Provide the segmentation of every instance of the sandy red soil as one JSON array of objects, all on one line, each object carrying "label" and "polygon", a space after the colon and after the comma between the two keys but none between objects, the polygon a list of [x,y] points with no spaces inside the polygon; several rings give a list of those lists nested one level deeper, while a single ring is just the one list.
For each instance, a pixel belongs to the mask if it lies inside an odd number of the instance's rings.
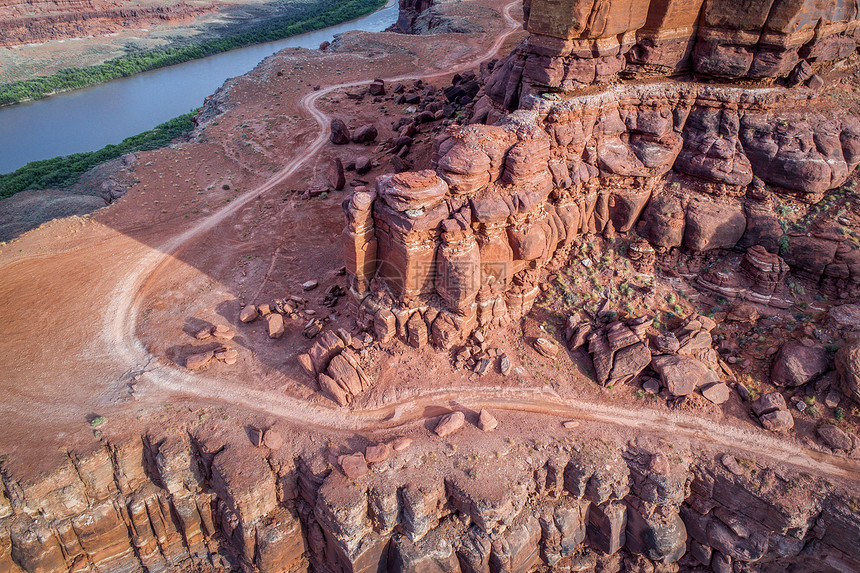
[{"label": "sandy red soil", "polygon": [[[397,345],[374,351],[376,386],[346,411],[316,392],[316,383],[303,374],[295,358],[311,344],[301,333],[305,321],[290,321],[283,339],[269,340],[262,321],[242,326],[237,319],[240,305],[296,295],[305,296],[318,317],[332,313],[332,326],[354,327],[344,300],[332,310],[317,304],[326,288],[345,281],[337,272],[341,265],[342,191],[309,200],[302,192],[324,181],[331,159],[375,152],[375,146],[336,148],[327,143],[328,115],[342,117],[353,127],[374,122],[383,141],[393,135],[391,124],[404,110],[387,102],[355,104],[344,94],[375,78],[421,77],[442,87],[458,69],[476,69],[480,61],[507,52],[523,36],[500,16],[504,2],[487,0],[460,9],[482,11],[487,34],[422,37],[356,33],[345,38],[340,52],[288,50],[266,60],[250,75],[228,82],[219,98],[225,111],[203,123],[192,141],[141,155],[134,176],[140,181],[119,202],[88,217],[53,221],[0,248],[0,338],[3,342],[0,412],[8,425],[0,435],[0,451],[25,472],[48,469],[65,449],[85,447],[95,439],[88,421],[98,414],[107,418],[106,432],[124,432],[216,411],[237,420],[280,420],[302,432],[314,429],[336,432],[406,431],[430,416],[455,406],[477,411],[483,404],[507,411],[523,426],[534,415],[551,416],[553,432],[564,419],[590,421],[582,431],[605,432],[606,424],[639,429],[647,433],[682,435],[700,445],[739,450],[838,478],[857,479],[858,462],[826,454],[805,443],[767,436],[747,420],[742,407],[732,403],[724,410],[703,401],[681,412],[635,398],[631,389],[602,389],[591,383],[584,357],[574,353],[550,364],[524,342],[539,328],[539,312],[516,329],[498,334],[492,343],[516,358],[517,374],[507,378],[495,373],[482,378],[454,370],[448,355],[427,349],[417,353]],[[231,344],[240,352],[237,365],[217,363],[202,373],[191,373],[182,366],[187,355],[212,346],[190,335],[203,324],[231,324],[238,332]],[[311,278],[321,281],[318,289],[304,294],[300,285]],[[383,163],[361,179],[369,181],[387,169]],[[425,133],[419,146],[428,149],[433,134]]]}]

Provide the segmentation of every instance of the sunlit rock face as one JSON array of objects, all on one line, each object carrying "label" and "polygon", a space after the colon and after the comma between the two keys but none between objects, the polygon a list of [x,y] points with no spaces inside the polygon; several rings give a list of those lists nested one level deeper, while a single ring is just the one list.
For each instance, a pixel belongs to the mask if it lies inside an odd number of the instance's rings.
[{"label": "sunlit rock face", "polygon": [[860,161],[860,120],[847,109],[820,110],[813,102],[825,81],[818,75],[846,62],[856,52],[857,10],[853,3],[792,0],[525,0],[524,7],[526,38],[512,53],[484,70],[484,85],[473,106],[469,126],[453,126],[435,140],[432,171],[383,177],[346,212],[352,225],[346,232],[347,270],[367,323],[378,308],[398,310],[404,323],[414,314],[425,322],[431,343],[447,347],[475,328],[518,319],[531,308],[543,271],[564,264],[572,243],[589,234],[636,232],[658,250],[680,248],[694,254],[760,245],[769,253],[781,252],[792,269],[818,278],[839,276],[839,292],[849,293],[860,284],[856,249],[836,245],[824,231],[814,249],[798,246],[805,238],[786,235],[768,204],[774,193],[797,197],[808,204],[820,201],[825,193],[842,185]]},{"label": "sunlit rock face", "polygon": [[526,3],[526,28],[531,36],[495,72],[506,81],[497,80],[493,98],[507,109],[514,109],[520,98],[534,90],[568,91],[590,85],[609,83],[620,74],[628,78],[662,76],[688,72],[704,78],[766,80],[783,79],[792,85],[808,82],[819,68],[848,57],[856,50],[858,14],[854,3],[845,1],[823,3],[810,0],[754,0],[746,3],[729,0],[626,0],[617,2],[606,0],[533,0]]}]

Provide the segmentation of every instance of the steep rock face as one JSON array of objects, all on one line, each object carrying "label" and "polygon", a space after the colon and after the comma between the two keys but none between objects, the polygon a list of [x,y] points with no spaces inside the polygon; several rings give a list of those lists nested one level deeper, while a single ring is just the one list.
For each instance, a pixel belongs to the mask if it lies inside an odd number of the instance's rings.
[{"label": "steep rock face", "polygon": [[420,15],[434,5],[434,0],[399,0],[399,8],[398,21],[393,27],[394,31],[409,34],[414,33],[414,27],[415,22]]},{"label": "steep rock face", "polygon": [[117,3],[98,0],[47,0],[38,2],[7,2],[0,5],[0,46],[11,46],[57,39],[107,34],[126,28],[138,28],[154,22],[163,21],[189,20],[199,14],[212,10],[213,6],[192,5],[181,1],[173,4],[155,6],[134,2],[119,7]]},{"label": "steep rock face", "polygon": [[120,571],[179,571],[212,568],[219,570],[234,567],[264,571],[297,571],[303,568],[304,542],[298,520],[276,497],[275,484],[278,477],[262,457],[247,445],[218,446],[210,454],[205,443],[174,435],[158,438],[147,436],[115,444],[106,444],[88,453],[71,455],[67,464],[28,483],[4,474],[5,495],[1,495],[6,509],[0,515],[0,537],[6,550],[0,553],[0,571],[55,572],[74,570]]},{"label": "steep rock face", "polygon": [[[692,253],[761,245],[759,274],[751,270],[757,299],[767,303],[785,272],[784,265],[819,279],[840,268],[845,293],[860,286],[856,265],[849,265],[858,249],[823,227],[813,233],[785,233],[767,205],[773,191],[813,203],[844,182],[860,161],[860,120],[849,113],[791,109],[805,104],[806,95],[777,87],[748,91],[687,83],[611,87],[595,95],[525,99],[523,108],[500,117],[490,103],[476,103],[474,120],[495,123],[451,128],[434,142],[431,171],[379,177],[376,191],[356,193],[347,205],[346,265],[354,298],[370,315],[380,307],[408,320],[416,313],[427,325],[433,343],[447,348],[478,326],[503,324],[528,312],[536,296],[541,272],[565,264],[572,244],[585,234],[635,231],[660,250],[681,247]],[[704,283],[731,290],[719,277],[706,277]],[[785,260],[771,258],[781,251]]]},{"label": "steep rock face", "polygon": [[[86,453],[71,453],[67,463],[36,479],[23,481],[4,470],[0,500],[0,570],[57,572],[71,570],[120,571],[307,571],[529,571],[536,567],[589,571],[613,563],[638,564],[646,570],[676,571],[680,567],[724,563],[776,571],[800,559],[822,559],[835,570],[857,569],[856,544],[860,523],[844,499],[833,493],[818,501],[805,492],[819,492],[825,484],[754,465],[727,464],[680,449],[664,455],[662,447],[641,438],[622,447],[606,443],[550,446],[519,455],[512,451],[501,466],[467,453],[440,461],[431,442],[375,463],[363,476],[347,478],[324,453],[252,448],[244,435],[226,437],[171,435],[104,444]],[[480,429],[467,428],[460,443],[468,450]]]},{"label": "steep rock face", "polygon": [[488,83],[487,93],[501,106],[513,111],[526,96],[537,91],[567,91],[593,84],[607,84],[620,73],[628,77],[669,75],[687,70],[712,78],[770,80],[784,77],[792,86],[807,81],[819,69],[851,55],[857,47],[858,12],[855,3],[841,0],[825,4],[802,0],[757,0],[743,4],[732,0],[565,0],[561,1],[531,0],[526,8],[526,27],[531,36],[512,55],[501,61]]}]

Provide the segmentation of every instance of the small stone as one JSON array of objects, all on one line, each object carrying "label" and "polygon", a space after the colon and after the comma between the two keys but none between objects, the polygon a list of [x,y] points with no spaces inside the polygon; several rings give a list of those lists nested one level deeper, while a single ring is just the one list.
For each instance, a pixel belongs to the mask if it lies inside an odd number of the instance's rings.
[{"label": "small stone", "polygon": [[211,336],[213,331],[212,327],[205,327],[195,332],[195,338],[199,340],[203,340],[207,339]]},{"label": "small stone", "polygon": [[207,351],[209,352],[198,353],[188,356],[185,364],[187,369],[195,371],[204,368],[214,356],[214,351]]},{"label": "small stone", "polygon": [[760,418],[763,427],[771,431],[778,432],[786,431],[794,427],[794,420],[790,413],[786,410],[778,410],[762,416]]},{"label": "small stone", "polygon": [[342,455],[338,457],[338,463],[346,476],[351,479],[356,479],[367,474],[369,471],[364,455],[360,452],[349,455]]},{"label": "small stone", "polygon": [[714,404],[723,404],[730,398],[730,390],[726,384],[722,383],[717,383],[709,386],[702,390],[702,395]]},{"label": "small stone", "polygon": [[504,376],[508,376],[510,374],[512,367],[510,360],[506,354],[502,354],[499,360],[499,367],[500,371]]},{"label": "small stone", "polygon": [[542,337],[540,337],[535,340],[534,344],[534,348],[541,354],[546,357],[551,358],[555,357],[557,354],[559,349],[557,345],[551,341]]},{"label": "small stone", "polygon": [[670,466],[668,458],[663,453],[655,453],[651,455],[649,462],[649,469],[653,472],[659,475],[668,475],[670,472]]},{"label": "small stone", "polygon": [[405,451],[407,449],[411,446],[413,441],[411,438],[403,437],[399,437],[394,440],[391,444],[393,450],[397,452]]},{"label": "small stone", "polygon": [[853,449],[853,442],[850,436],[838,428],[829,424],[824,424],[817,429],[817,433],[828,446],[835,450],[840,450],[849,451]]},{"label": "small stone", "polygon": [[642,388],[647,392],[654,395],[659,394],[660,388],[660,384],[658,380],[654,378],[649,377],[644,380],[642,384]]},{"label": "small stone", "polygon": [[249,437],[252,444],[256,447],[262,446],[263,440],[263,431],[258,428],[249,428]]},{"label": "small stone", "polygon": [[241,322],[246,323],[252,322],[257,319],[259,315],[259,311],[255,305],[246,305],[240,312],[239,318]]},{"label": "small stone", "polygon": [[271,305],[267,304],[263,304],[258,307],[258,311],[261,316],[265,317],[272,313]]},{"label": "small stone", "polygon": [[834,408],[838,406],[841,398],[840,393],[832,389],[827,395],[825,399],[825,405],[830,408]]},{"label": "small stone", "polygon": [[233,348],[226,348],[222,350],[215,353],[215,358],[219,360],[223,361],[229,365],[235,364],[238,358],[238,351]]},{"label": "small stone", "polygon": [[450,435],[462,428],[465,422],[465,415],[461,411],[456,411],[445,415],[437,425],[434,431],[438,436],[443,437]]},{"label": "small stone", "polygon": [[392,447],[388,444],[385,443],[367,447],[365,451],[365,458],[368,463],[376,463],[384,461],[390,457],[392,453]]},{"label": "small stone", "polygon": [[267,315],[268,327],[268,333],[270,338],[277,339],[281,338],[285,332],[285,328],[283,316],[277,313]]},{"label": "small stone", "polygon": [[233,339],[235,335],[235,331],[231,328],[225,325],[217,325],[212,333],[214,337],[220,340],[229,340]]},{"label": "small stone", "polygon": [[802,401],[798,401],[795,405],[797,410],[801,412],[805,411],[807,407],[806,403]]},{"label": "small stone", "polygon": [[744,470],[733,456],[729,454],[723,454],[721,457],[721,462],[726,469],[735,475],[739,476],[744,474]]},{"label": "small stone", "polygon": [[490,361],[488,358],[481,358],[477,363],[474,369],[474,372],[479,375],[484,375],[489,371]]},{"label": "small stone", "polygon": [[303,283],[302,287],[304,291],[309,291],[314,289],[318,287],[318,281],[314,280],[310,280]]},{"label": "small stone", "polygon": [[265,433],[263,437],[263,442],[266,447],[276,452],[282,446],[284,442],[284,437],[277,431],[272,429],[268,429]]},{"label": "small stone", "polygon": [[574,429],[579,427],[580,426],[580,422],[576,421],[566,421],[562,423],[562,425],[565,429]]},{"label": "small stone", "polygon": [[498,425],[498,421],[487,409],[482,409],[480,413],[478,422],[478,426],[482,431],[489,432],[494,430]]},{"label": "small stone", "polygon": [[806,82],[808,87],[814,90],[820,89],[824,86],[825,82],[821,76],[817,74],[813,74]]}]

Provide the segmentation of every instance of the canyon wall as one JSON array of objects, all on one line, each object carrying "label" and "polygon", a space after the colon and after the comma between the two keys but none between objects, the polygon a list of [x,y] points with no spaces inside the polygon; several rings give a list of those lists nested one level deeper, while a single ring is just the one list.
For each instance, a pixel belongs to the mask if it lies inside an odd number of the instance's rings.
[{"label": "canyon wall", "polygon": [[477,119],[495,119],[494,124],[451,128],[434,142],[433,170],[380,176],[375,189],[356,192],[346,205],[348,224],[344,236],[350,287],[366,325],[382,307],[396,315],[396,331],[407,340],[406,324],[413,324],[439,346],[448,347],[479,326],[502,324],[526,314],[536,297],[542,271],[566,264],[572,243],[589,234],[637,233],[659,254],[678,247],[692,254],[758,245],[784,258],[791,268],[826,284],[845,297],[860,293],[860,249],[838,231],[839,222],[822,217],[804,230],[783,229],[772,202],[775,192],[812,204],[843,183],[860,161],[860,120],[848,113],[826,113],[806,108],[807,93],[778,89],[745,90],[687,83],[613,87],[594,95],[530,98],[524,108],[500,117],[486,96],[474,107]]},{"label": "canyon wall", "polygon": [[677,571],[703,565],[715,571],[856,571],[860,525],[856,507],[817,480],[729,456],[698,457],[680,446],[675,450],[641,439],[621,447],[609,443],[582,445],[568,438],[547,444],[496,440],[496,455],[466,453],[473,437],[461,443],[463,454],[442,455],[437,445],[414,446],[375,463],[364,476],[347,478],[324,451],[293,449],[267,433],[262,447],[251,447],[244,435],[225,441],[222,431],[207,435],[170,432],[100,445],[85,454],[70,452],[66,464],[37,478],[20,481],[5,468],[0,495],[0,572],[123,571],[290,571],[349,572],[527,572],[543,566],[555,571]]},{"label": "canyon wall", "polygon": [[125,28],[141,28],[160,21],[187,21],[199,14],[212,10],[212,6],[193,5],[183,2],[161,5],[132,4],[120,6],[113,2],[104,2],[100,0],[46,0],[37,2],[25,2],[13,1],[0,3],[0,46],[12,46],[60,39],[109,34]]},{"label": "canyon wall", "polygon": [[845,0],[823,3],[806,0],[756,0],[740,3],[735,0],[561,0],[526,0],[525,25],[531,36],[502,65],[508,88],[506,108],[516,109],[518,100],[537,90],[566,91],[590,85],[609,83],[620,74],[626,78],[641,79],[692,71],[700,79],[771,81],[781,77],[794,86],[807,81],[819,70],[854,53],[858,39],[858,8],[855,2]]},{"label": "canyon wall", "polygon": [[[860,120],[849,108],[802,83],[820,87],[824,81],[815,71],[848,64],[856,49],[857,12],[854,4],[772,0],[753,3],[740,12],[735,1],[709,0],[697,2],[631,0],[619,2],[574,0],[555,2],[534,0],[524,4],[529,37],[509,56],[483,69],[484,85],[472,105],[471,126],[452,127],[435,140],[431,170],[381,176],[373,189],[357,192],[345,206],[348,224],[344,234],[346,266],[360,324],[384,339],[393,334],[419,347],[424,339],[446,348],[464,339],[475,328],[517,320],[532,307],[543,272],[566,264],[571,247],[586,235],[624,233],[642,249],[661,255],[678,248],[691,255],[760,246],[794,271],[819,282],[828,291],[843,298],[860,296],[860,249],[839,230],[837,222],[821,216],[803,228],[791,228],[775,213],[775,198],[782,197],[813,205],[844,183],[860,161]],[[661,77],[691,69],[696,76],[682,81]],[[701,279],[705,285],[722,280],[712,275]]]},{"label": "canyon wall", "polygon": [[434,0],[399,0],[399,5],[398,22],[391,28],[395,31],[408,34],[414,33],[414,26],[415,22],[422,12],[426,11],[434,5]]}]

